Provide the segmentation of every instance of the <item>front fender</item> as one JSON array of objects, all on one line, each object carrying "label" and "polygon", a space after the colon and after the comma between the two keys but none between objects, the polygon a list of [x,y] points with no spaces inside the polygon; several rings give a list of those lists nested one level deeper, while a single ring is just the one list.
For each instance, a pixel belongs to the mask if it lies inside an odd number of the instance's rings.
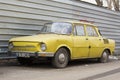
[{"label": "front fender", "polygon": [[65,48],[69,49],[71,55],[72,53],[72,48],[65,44],[63,44],[59,45],[56,49],[56,53],[60,48],[66,47]]}]

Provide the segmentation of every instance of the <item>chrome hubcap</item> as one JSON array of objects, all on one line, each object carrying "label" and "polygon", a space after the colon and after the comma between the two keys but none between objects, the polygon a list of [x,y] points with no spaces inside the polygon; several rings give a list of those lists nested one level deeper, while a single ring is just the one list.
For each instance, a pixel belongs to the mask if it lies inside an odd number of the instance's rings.
[{"label": "chrome hubcap", "polygon": [[62,52],[59,56],[59,61],[60,63],[64,63],[65,59],[65,56]]},{"label": "chrome hubcap", "polygon": [[103,55],[103,60],[106,61],[108,57],[106,52],[104,52]]}]

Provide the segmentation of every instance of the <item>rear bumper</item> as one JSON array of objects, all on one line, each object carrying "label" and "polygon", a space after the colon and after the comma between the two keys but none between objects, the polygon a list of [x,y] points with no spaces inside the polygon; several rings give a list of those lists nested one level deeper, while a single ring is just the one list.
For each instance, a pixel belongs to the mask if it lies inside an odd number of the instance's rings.
[{"label": "rear bumper", "polygon": [[54,53],[50,52],[20,52],[17,51],[13,52],[9,52],[14,54],[18,57],[54,57]]}]

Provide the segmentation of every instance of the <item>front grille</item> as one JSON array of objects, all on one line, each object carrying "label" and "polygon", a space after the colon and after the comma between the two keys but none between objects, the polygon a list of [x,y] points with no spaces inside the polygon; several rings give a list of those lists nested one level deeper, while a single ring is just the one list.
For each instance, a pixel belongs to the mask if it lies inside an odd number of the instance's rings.
[{"label": "front grille", "polygon": [[33,45],[33,47],[23,46],[14,46],[12,50],[15,51],[36,51],[36,49]]},{"label": "front grille", "polygon": [[34,52],[38,51],[37,46],[38,48],[38,43],[26,42],[13,42],[13,46],[14,46],[12,49],[12,51],[23,52],[28,52],[26,51],[30,52]]}]

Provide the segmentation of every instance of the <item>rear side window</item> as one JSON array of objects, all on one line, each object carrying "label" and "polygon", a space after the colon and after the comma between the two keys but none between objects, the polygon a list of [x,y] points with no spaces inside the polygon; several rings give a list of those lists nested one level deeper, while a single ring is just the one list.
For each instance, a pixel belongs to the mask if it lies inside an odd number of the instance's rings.
[{"label": "rear side window", "polygon": [[74,34],[78,36],[85,36],[84,26],[82,25],[76,25],[75,27]]},{"label": "rear side window", "polygon": [[86,29],[88,36],[94,36],[94,37],[98,36],[97,32],[95,31],[94,27],[90,26],[87,26]]}]

